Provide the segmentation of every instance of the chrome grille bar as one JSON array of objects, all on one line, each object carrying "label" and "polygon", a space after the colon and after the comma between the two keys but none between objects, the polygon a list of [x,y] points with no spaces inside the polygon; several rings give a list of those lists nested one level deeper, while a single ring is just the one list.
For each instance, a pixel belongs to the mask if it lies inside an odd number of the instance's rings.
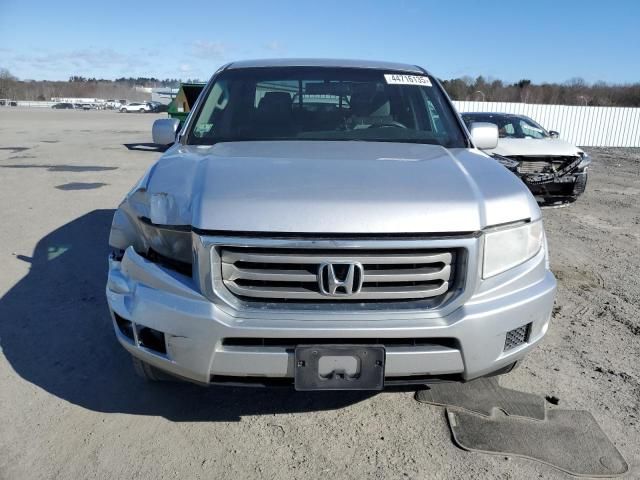
[{"label": "chrome grille bar", "polygon": [[[387,250],[371,251],[336,249],[311,249],[232,247],[222,246],[220,250],[222,281],[226,288],[235,295],[244,299],[257,299],[265,301],[341,301],[348,300],[377,301],[433,298],[447,293],[452,282],[455,250]],[[322,264],[333,263],[338,264],[347,262],[362,264],[362,289],[350,295],[329,296],[320,289],[319,270]]]},{"label": "chrome grille bar", "polygon": [[224,249],[222,259],[224,263],[246,262],[292,264],[304,264],[326,262],[337,262],[346,260],[372,264],[395,264],[428,263],[442,262],[451,263],[451,252],[417,254],[413,253],[397,253],[387,254],[383,252],[375,254],[368,253],[364,254],[356,251],[339,253],[331,252],[320,252],[312,251],[300,253],[288,253],[286,249],[281,253],[271,250],[267,253],[261,253],[250,250],[245,252],[240,249]]}]

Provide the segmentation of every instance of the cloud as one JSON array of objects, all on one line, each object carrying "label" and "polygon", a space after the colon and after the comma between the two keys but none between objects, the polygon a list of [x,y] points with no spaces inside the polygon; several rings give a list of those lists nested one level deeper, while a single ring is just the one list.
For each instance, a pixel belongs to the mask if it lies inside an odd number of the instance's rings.
[{"label": "cloud", "polygon": [[133,50],[123,51],[111,48],[90,47],[62,50],[50,50],[46,48],[31,49],[23,51],[14,50],[8,55],[4,56],[6,66],[20,78],[53,79],[59,80],[67,78],[72,75],[78,75],[90,77],[107,78],[122,76],[153,76],[159,62],[158,56],[161,52],[146,48],[137,48]]},{"label": "cloud", "polygon": [[90,46],[63,50],[59,49],[35,48],[20,51],[13,49],[4,55],[0,62],[14,74],[20,78],[61,80],[73,75],[102,78],[110,78],[136,76],[164,78],[171,77],[208,78],[219,66],[228,60],[226,56],[233,50],[226,43],[202,40],[175,46],[175,51],[158,46],[154,47],[147,46],[135,47],[125,51],[113,48]]},{"label": "cloud", "polygon": [[191,54],[196,57],[211,59],[221,59],[226,57],[229,52],[229,46],[223,42],[213,41],[197,40],[191,44]]},{"label": "cloud", "polygon": [[270,52],[280,54],[286,52],[286,48],[284,44],[277,40],[272,40],[264,45],[264,49]]},{"label": "cloud", "polygon": [[90,70],[108,70],[117,67],[128,69],[137,69],[146,67],[150,64],[145,58],[145,56],[137,53],[123,53],[110,49],[85,48],[68,51],[51,51],[44,54],[42,53],[34,55],[14,55],[12,58],[12,63],[31,68],[35,70],[58,70],[69,71],[70,67],[77,71]]}]

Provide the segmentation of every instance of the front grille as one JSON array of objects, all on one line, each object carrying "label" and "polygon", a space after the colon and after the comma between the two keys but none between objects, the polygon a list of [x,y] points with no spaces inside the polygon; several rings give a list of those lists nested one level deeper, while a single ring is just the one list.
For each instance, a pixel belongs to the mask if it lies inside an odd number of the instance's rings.
[{"label": "front grille", "polygon": [[[222,247],[220,252],[223,283],[230,292],[243,299],[269,301],[359,301],[416,300],[438,297],[447,293],[453,283],[456,250],[373,250],[264,248]],[[336,274],[342,281],[346,274],[340,267],[347,263],[360,265],[361,269],[353,281],[362,287],[352,294],[339,291],[337,295],[328,294],[319,279],[319,272],[322,266],[328,264],[336,265]]]},{"label": "front grille", "polygon": [[537,157],[516,156],[508,158],[521,162],[517,168],[518,173],[523,174],[555,173],[562,170],[573,162],[577,161],[579,159],[574,156],[559,156]]},{"label": "front grille", "polygon": [[519,165],[517,169],[518,173],[523,174],[548,173],[552,173],[554,171],[552,162],[542,161],[535,161],[522,161]]},{"label": "front grille", "polygon": [[506,334],[504,350],[505,351],[512,349],[528,341],[531,325],[530,323],[510,331]]}]

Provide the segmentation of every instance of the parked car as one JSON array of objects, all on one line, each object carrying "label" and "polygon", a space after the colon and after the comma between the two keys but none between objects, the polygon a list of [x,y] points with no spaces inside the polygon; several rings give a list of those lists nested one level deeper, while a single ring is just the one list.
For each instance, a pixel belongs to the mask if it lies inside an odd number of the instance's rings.
[{"label": "parked car", "polygon": [[129,113],[134,112],[143,113],[151,111],[150,106],[146,103],[133,102],[126,105],[121,106],[119,111],[122,113]]},{"label": "parked car", "polygon": [[159,102],[151,101],[153,102],[148,102],[149,108],[150,106],[150,111],[156,113],[167,112],[168,108],[168,105],[163,104]]},{"label": "parked car", "polygon": [[74,109],[74,108],[73,104],[64,102],[62,103],[53,104],[51,108],[56,109]]},{"label": "parked car", "polygon": [[463,113],[462,117],[469,128],[474,122],[486,122],[495,124],[498,128],[499,138],[497,147],[487,152],[519,176],[532,192],[539,202],[546,204],[574,200],[585,191],[587,180],[587,171],[592,159],[584,151],[568,142],[559,139],[559,133],[555,131],[548,131],[530,118],[522,115],[499,113]]},{"label": "parked car", "polygon": [[508,372],[545,336],[554,302],[556,281],[550,270],[540,208],[522,182],[479,149],[495,149],[499,130],[491,123],[473,123],[468,132],[437,79],[418,66],[379,62],[283,59],[232,63],[214,74],[178,134],[179,119],[159,119],[153,125],[154,143],[171,146],[134,187],[115,212],[109,239],[112,250],[106,293],[117,340],[132,354],[137,372],[152,381],[164,372],[199,383],[290,384],[299,390],[348,389],[378,390],[391,385],[428,383],[440,380],[461,381]]}]

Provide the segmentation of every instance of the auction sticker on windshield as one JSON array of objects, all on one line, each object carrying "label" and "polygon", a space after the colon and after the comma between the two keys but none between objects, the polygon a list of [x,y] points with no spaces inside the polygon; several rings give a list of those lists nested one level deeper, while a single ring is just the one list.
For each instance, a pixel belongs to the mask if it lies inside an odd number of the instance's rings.
[{"label": "auction sticker on windshield", "polygon": [[430,79],[426,76],[409,75],[401,74],[384,74],[384,77],[387,84],[410,85],[426,86],[431,87],[432,85]]}]

